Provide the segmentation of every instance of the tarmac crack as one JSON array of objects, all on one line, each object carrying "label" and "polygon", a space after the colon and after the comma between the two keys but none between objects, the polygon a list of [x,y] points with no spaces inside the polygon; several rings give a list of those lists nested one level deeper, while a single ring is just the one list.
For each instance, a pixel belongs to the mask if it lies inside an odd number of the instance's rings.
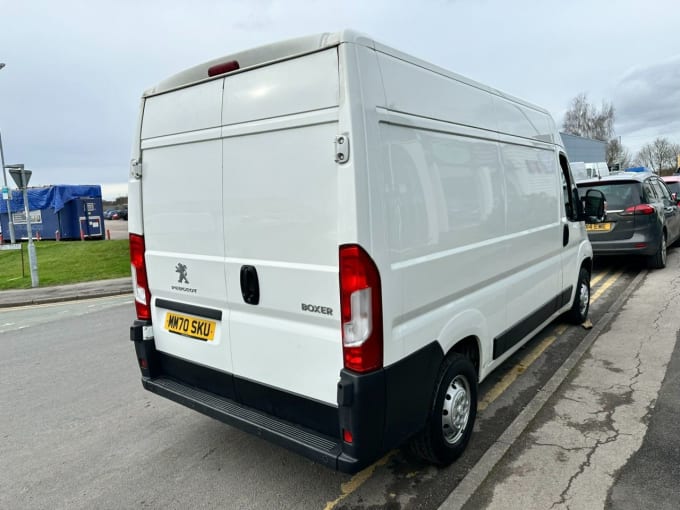
[{"label": "tarmac crack", "polygon": [[[616,411],[621,407],[630,403],[635,392],[635,386],[643,373],[642,368],[641,352],[643,347],[643,342],[641,341],[638,346],[635,357],[636,363],[634,369],[634,374],[629,378],[628,391],[623,394],[616,395],[618,402],[610,409],[605,412],[589,413],[587,414],[604,414],[602,421],[603,429],[612,431],[614,433],[603,439],[596,439],[595,444],[591,447],[566,447],[554,444],[543,444],[535,443],[539,446],[552,446],[565,451],[576,452],[587,450],[586,457],[584,461],[579,465],[578,471],[570,477],[565,488],[561,493],[558,501],[553,502],[550,509],[563,505],[569,509],[568,499],[570,499],[569,494],[575,481],[591,466],[592,459],[596,452],[603,446],[616,442],[620,436],[631,436],[632,434],[623,433],[616,427],[613,416]],[[649,416],[654,405],[654,401],[647,406],[647,412],[645,417]],[[585,439],[593,439],[589,434],[583,433]],[[606,395],[608,391],[604,390],[601,394]],[[567,397],[568,400],[576,401],[577,400]],[[655,320],[655,328],[658,327]]]}]

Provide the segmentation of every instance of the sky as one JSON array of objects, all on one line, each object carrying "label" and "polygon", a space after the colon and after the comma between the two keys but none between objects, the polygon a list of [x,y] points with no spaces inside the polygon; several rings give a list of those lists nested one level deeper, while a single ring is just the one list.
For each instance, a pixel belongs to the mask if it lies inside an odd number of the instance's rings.
[{"label": "sky", "polygon": [[680,144],[680,2],[676,0],[441,0],[334,0],[0,0],[0,63],[7,64],[0,72],[0,128],[6,164],[21,163],[33,171],[31,185],[60,184],[101,184],[105,200],[126,195],[129,164],[142,92],[165,78],[193,65],[241,50],[298,36],[351,28],[395,48],[548,109],[559,126],[573,97],[586,92],[589,102],[599,107],[603,101],[613,102],[616,112],[615,133],[632,153],[661,135]]}]

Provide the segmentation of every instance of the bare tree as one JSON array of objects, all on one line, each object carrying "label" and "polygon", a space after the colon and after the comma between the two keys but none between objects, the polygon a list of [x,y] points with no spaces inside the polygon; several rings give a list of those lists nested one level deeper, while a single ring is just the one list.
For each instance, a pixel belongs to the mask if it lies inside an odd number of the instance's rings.
[{"label": "bare tree", "polygon": [[613,138],[607,143],[606,152],[606,159],[607,164],[610,168],[618,164],[621,170],[625,169],[631,166],[632,158],[629,150],[623,146],[618,138]]},{"label": "bare tree", "polygon": [[680,152],[680,145],[671,143],[666,137],[658,137],[651,143],[645,144],[636,155],[635,161],[637,164],[651,168],[654,172],[659,173],[663,170],[675,169],[677,164],[677,156]]},{"label": "bare tree", "polygon": [[653,146],[652,144],[644,144],[641,148],[636,155],[634,160],[634,164],[647,167],[656,171],[655,166],[655,160]]},{"label": "bare tree", "polygon": [[603,101],[601,110],[590,104],[585,93],[581,93],[571,100],[571,106],[566,113],[563,123],[563,130],[567,133],[579,136],[586,137],[608,142],[614,135],[614,127],[615,110],[613,104]]}]

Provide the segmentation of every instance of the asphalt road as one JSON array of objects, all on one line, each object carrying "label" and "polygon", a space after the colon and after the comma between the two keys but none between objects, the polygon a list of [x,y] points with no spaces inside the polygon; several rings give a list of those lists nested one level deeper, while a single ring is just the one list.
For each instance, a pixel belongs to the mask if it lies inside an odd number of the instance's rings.
[{"label": "asphalt road", "polygon": [[[554,322],[480,386],[481,402],[473,441],[461,460],[443,471],[414,461],[399,451],[393,451],[375,465],[352,477],[327,470],[305,459],[143,390],[127,330],[133,318],[133,307],[129,296],[0,311],[0,476],[0,508],[173,508],[324,509],[359,508],[436,509],[580,342],[587,330]],[[596,269],[591,316],[595,323],[640,268],[612,261]]]},{"label": "asphalt road", "polygon": [[112,240],[128,239],[128,220],[104,220],[104,226],[105,230],[108,234]]}]

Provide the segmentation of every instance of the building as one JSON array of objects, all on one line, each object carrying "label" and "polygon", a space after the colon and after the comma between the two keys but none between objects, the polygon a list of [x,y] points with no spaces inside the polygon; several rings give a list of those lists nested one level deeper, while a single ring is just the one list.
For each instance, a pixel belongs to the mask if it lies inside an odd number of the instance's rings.
[{"label": "building", "polygon": [[[104,230],[101,189],[100,185],[54,185],[27,189],[32,234],[34,238],[51,239],[78,239],[82,238],[102,239]],[[23,194],[19,189],[10,190],[10,203],[16,239],[28,239]],[[0,203],[0,221],[4,241],[9,242],[9,224],[6,203],[3,199]]]},{"label": "building", "polygon": [[569,161],[574,162],[593,163],[606,162],[606,150],[607,144],[606,142],[564,133],[560,133]]}]

